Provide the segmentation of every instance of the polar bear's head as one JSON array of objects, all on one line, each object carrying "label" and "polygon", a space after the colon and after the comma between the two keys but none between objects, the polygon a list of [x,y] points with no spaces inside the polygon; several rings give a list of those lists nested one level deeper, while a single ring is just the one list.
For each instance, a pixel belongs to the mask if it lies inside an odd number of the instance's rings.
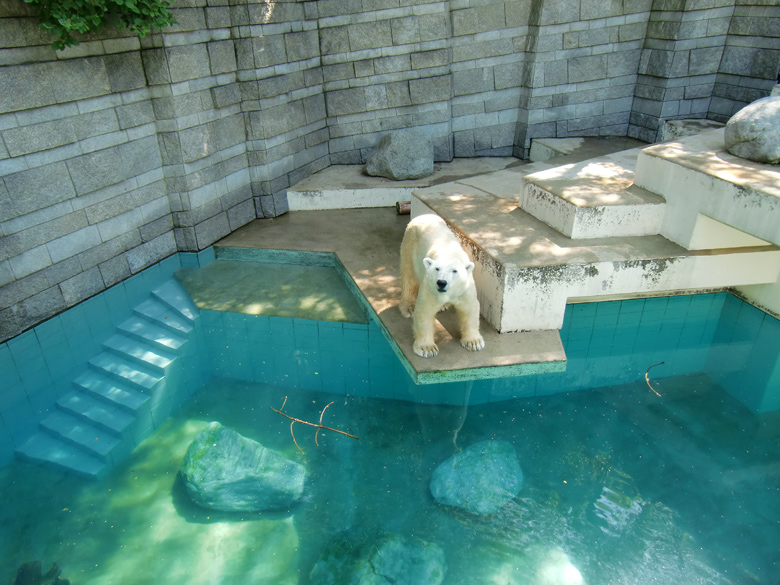
[{"label": "polar bear's head", "polygon": [[426,257],[422,260],[426,270],[426,282],[438,293],[449,293],[457,295],[461,293],[468,285],[474,267],[474,263],[470,261],[465,263],[459,260],[451,258],[436,258]]}]

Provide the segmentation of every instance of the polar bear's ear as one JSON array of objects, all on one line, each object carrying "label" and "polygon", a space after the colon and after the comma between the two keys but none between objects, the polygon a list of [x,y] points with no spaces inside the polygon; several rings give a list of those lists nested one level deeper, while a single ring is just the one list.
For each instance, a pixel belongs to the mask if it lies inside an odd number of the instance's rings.
[{"label": "polar bear's ear", "polygon": [[426,269],[430,269],[433,264],[434,264],[434,260],[433,259],[429,257],[425,257],[424,259],[423,257],[423,263]]},{"label": "polar bear's ear", "polygon": [[476,265],[472,262],[468,262],[465,266],[465,267],[467,274],[471,274],[475,266]]}]

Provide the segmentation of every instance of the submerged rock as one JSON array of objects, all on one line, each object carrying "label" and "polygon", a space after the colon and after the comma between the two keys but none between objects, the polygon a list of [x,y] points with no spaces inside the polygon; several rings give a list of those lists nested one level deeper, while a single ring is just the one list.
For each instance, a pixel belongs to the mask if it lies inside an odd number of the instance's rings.
[{"label": "submerged rock", "polygon": [[430,490],[435,500],[442,504],[461,508],[474,514],[485,515],[494,513],[516,497],[523,485],[523,474],[518,462],[514,447],[506,441],[483,441],[470,446],[446,460],[434,471],[430,484]]},{"label": "submerged rock", "polygon": [[418,130],[410,129],[404,129],[385,134],[381,139],[370,155],[365,168],[367,174],[374,176],[380,176],[396,180],[416,179],[432,174],[434,169],[434,155],[432,142],[426,134]]},{"label": "submerged rock", "polygon": [[197,435],[188,449],[183,462],[181,472],[189,496],[195,503],[205,508],[223,511],[255,511],[284,509],[299,501],[302,496],[305,477],[305,467],[213,421],[206,429]]},{"label": "submerged rock", "polygon": [[447,569],[445,557],[442,548],[435,544],[427,542],[415,537],[405,537],[397,535],[386,535],[379,538],[356,543],[347,539],[340,539],[322,555],[313,568],[310,575],[310,582],[314,585],[439,585],[443,582]]},{"label": "submerged rock", "polygon": [[39,561],[33,561],[22,564],[18,569],[12,585],[69,585],[69,580],[60,578],[61,571],[55,562],[46,574],[42,574],[42,563]]},{"label": "submerged rock", "polygon": [[757,162],[780,165],[780,96],[769,96],[755,101],[739,111],[727,122],[725,130],[725,144],[728,151],[736,156]]}]

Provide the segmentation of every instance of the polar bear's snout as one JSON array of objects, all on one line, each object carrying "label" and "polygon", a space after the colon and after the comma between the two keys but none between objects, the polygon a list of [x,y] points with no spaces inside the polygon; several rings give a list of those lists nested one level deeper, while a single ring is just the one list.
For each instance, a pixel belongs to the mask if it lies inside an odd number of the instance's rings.
[{"label": "polar bear's snout", "polygon": [[449,287],[449,282],[445,280],[439,279],[436,283],[438,291],[441,293],[447,292],[447,291]]}]

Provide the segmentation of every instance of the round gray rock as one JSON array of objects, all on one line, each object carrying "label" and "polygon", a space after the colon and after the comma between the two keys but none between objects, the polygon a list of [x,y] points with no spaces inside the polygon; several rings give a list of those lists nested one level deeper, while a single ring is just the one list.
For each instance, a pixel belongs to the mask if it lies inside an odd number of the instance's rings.
[{"label": "round gray rock", "polygon": [[437,544],[424,541],[415,537],[405,537],[392,534],[359,543],[343,540],[328,548],[315,564],[310,574],[309,582],[313,585],[441,585],[448,570],[443,550]]},{"label": "round gray rock", "polygon": [[727,122],[725,130],[725,142],[727,150],[733,155],[757,162],[772,164],[780,164],[780,96],[771,96],[757,100],[740,110]]},{"label": "round gray rock", "polygon": [[461,508],[473,514],[484,515],[495,513],[518,495],[523,483],[523,476],[514,447],[510,443],[503,441],[483,441],[473,445],[454,455],[445,461],[434,471],[430,484],[430,490],[435,500],[442,504]]},{"label": "round gray rock", "polygon": [[404,129],[385,134],[381,139],[370,155],[365,168],[367,174],[374,176],[380,176],[396,180],[403,180],[420,178],[432,174],[434,169],[434,154],[431,140],[425,133],[414,129]]},{"label": "round gray rock", "polygon": [[182,465],[181,472],[187,492],[195,503],[205,508],[222,511],[256,511],[285,509],[297,502],[302,497],[306,473],[303,466],[216,422],[212,423],[195,437],[186,454]]}]

